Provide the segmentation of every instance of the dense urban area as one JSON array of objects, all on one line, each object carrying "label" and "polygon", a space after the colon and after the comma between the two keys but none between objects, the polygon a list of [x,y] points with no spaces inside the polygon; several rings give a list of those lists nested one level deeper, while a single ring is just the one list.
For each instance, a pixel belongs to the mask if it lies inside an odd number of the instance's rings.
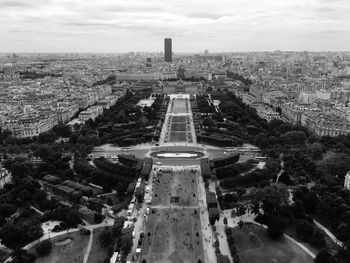
[{"label": "dense urban area", "polygon": [[165,39],[165,53],[89,54],[2,54],[0,60],[0,262],[27,263],[106,263],[126,262],[155,263],[169,262],[220,263],[291,262],[350,263],[350,79],[350,53],[282,52],[226,53],[172,54],[171,39]]}]

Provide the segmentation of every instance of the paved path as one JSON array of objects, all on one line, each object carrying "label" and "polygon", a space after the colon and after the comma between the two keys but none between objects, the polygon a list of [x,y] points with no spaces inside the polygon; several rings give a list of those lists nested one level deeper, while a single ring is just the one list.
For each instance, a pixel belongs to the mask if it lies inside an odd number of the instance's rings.
[{"label": "paved path", "polygon": [[33,206],[30,206],[31,209],[35,210],[38,214],[43,215],[44,213],[38,209]]},{"label": "paved path", "polygon": [[220,250],[223,255],[227,255],[229,258],[230,262],[234,262],[233,261],[229,248],[225,231],[225,226],[223,222],[223,218],[225,217],[221,217],[219,221],[215,223],[217,235],[219,240],[219,246]]},{"label": "paved path", "polygon": [[87,263],[91,250],[93,241],[94,229],[94,227],[92,226],[90,226],[86,229],[89,229],[91,232],[89,239],[88,246],[84,255],[83,263]]},{"label": "paved path", "polygon": [[206,200],[206,192],[204,182],[202,176],[197,176],[198,193],[198,197],[200,210],[200,216],[202,232],[202,240],[204,252],[205,260],[206,263],[216,262],[216,257],[215,250],[212,244],[213,240],[213,234],[212,229],[209,223],[209,218]]},{"label": "paved path", "polygon": [[320,223],[314,219],[313,218],[313,223],[319,228],[326,233],[329,238],[331,238],[334,243],[341,246],[342,248],[343,246],[343,242],[342,242],[335,237],[335,235],[334,235],[325,227]]}]

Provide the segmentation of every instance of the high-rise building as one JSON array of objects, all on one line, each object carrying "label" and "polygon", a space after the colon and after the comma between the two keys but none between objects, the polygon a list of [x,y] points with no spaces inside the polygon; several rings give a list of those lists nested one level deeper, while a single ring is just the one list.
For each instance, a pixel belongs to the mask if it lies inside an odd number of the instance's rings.
[{"label": "high-rise building", "polygon": [[164,41],[164,58],[166,62],[172,62],[172,39],[170,38],[165,38]]},{"label": "high-rise building", "polygon": [[146,61],[146,65],[147,67],[151,67],[152,65],[152,58],[148,57],[147,57]]}]

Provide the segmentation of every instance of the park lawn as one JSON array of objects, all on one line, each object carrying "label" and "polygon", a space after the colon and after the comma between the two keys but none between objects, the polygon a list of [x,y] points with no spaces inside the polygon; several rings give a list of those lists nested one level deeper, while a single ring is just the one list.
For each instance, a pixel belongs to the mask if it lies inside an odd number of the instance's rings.
[{"label": "park lawn", "polygon": [[[105,227],[101,227],[101,228],[94,229],[94,232],[93,241],[89,257],[87,263],[103,263],[107,256],[108,256],[108,252],[107,248],[102,248],[99,243],[99,236],[101,232],[105,229]],[[109,231],[112,227],[107,227]]]},{"label": "park lawn", "polygon": [[[275,241],[270,239],[265,229],[255,225],[244,225],[241,230],[237,227],[233,229],[233,235],[238,254],[242,263],[302,263],[314,263],[313,259],[303,250],[289,240],[284,238]],[[254,237],[250,238],[250,233],[254,233]]]},{"label": "park lawn", "polygon": [[186,123],[172,123],[171,127],[171,131],[173,132],[180,131],[185,131],[187,130],[186,125]]},{"label": "park lawn", "polygon": [[172,119],[172,123],[178,123],[176,122],[185,123],[186,121],[186,116],[173,116]]},{"label": "park lawn", "polygon": [[[51,239],[52,245],[52,250],[50,254],[46,256],[42,257],[37,257],[35,263],[61,263],[63,262],[68,263],[72,263],[83,262],[84,255],[87,248],[88,243],[89,239],[89,236],[85,236],[80,233],[80,231],[75,231],[77,232],[69,233],[55,237]],[[60,246],[56,246],[55,243],[66,240],[67,239],[72,239],[72,241],[66,245]],[[29,253],[37,255],[34,247],[28,251]]]},{"label": "park lawn", "polygon": [[173,103],[172,112],[179,113],[186,113],[186,108],[187,110],[186,106],[187,102],[182,100],[174,100]]},{"label": "park lawn", "polygon": [[168,141],[172,142],[176,142],[187,141],[187,133],[185,132],[171,132],[170,135],[170,140]]}]

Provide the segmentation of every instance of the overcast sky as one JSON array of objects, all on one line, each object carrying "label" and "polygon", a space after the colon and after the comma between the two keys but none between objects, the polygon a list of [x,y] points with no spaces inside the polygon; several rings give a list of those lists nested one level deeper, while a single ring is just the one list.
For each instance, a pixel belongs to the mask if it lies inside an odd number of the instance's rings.
[{"label": "overcast sky", "polygon": [[0,52],[115,52],[138,51],[163,51],[163,37],[173,37],[173,52],[202,52],[206,49],[212,52],[242,51],[301,50],[331,51],[350,50],[350,0],[160,0],[0,0]]}]

